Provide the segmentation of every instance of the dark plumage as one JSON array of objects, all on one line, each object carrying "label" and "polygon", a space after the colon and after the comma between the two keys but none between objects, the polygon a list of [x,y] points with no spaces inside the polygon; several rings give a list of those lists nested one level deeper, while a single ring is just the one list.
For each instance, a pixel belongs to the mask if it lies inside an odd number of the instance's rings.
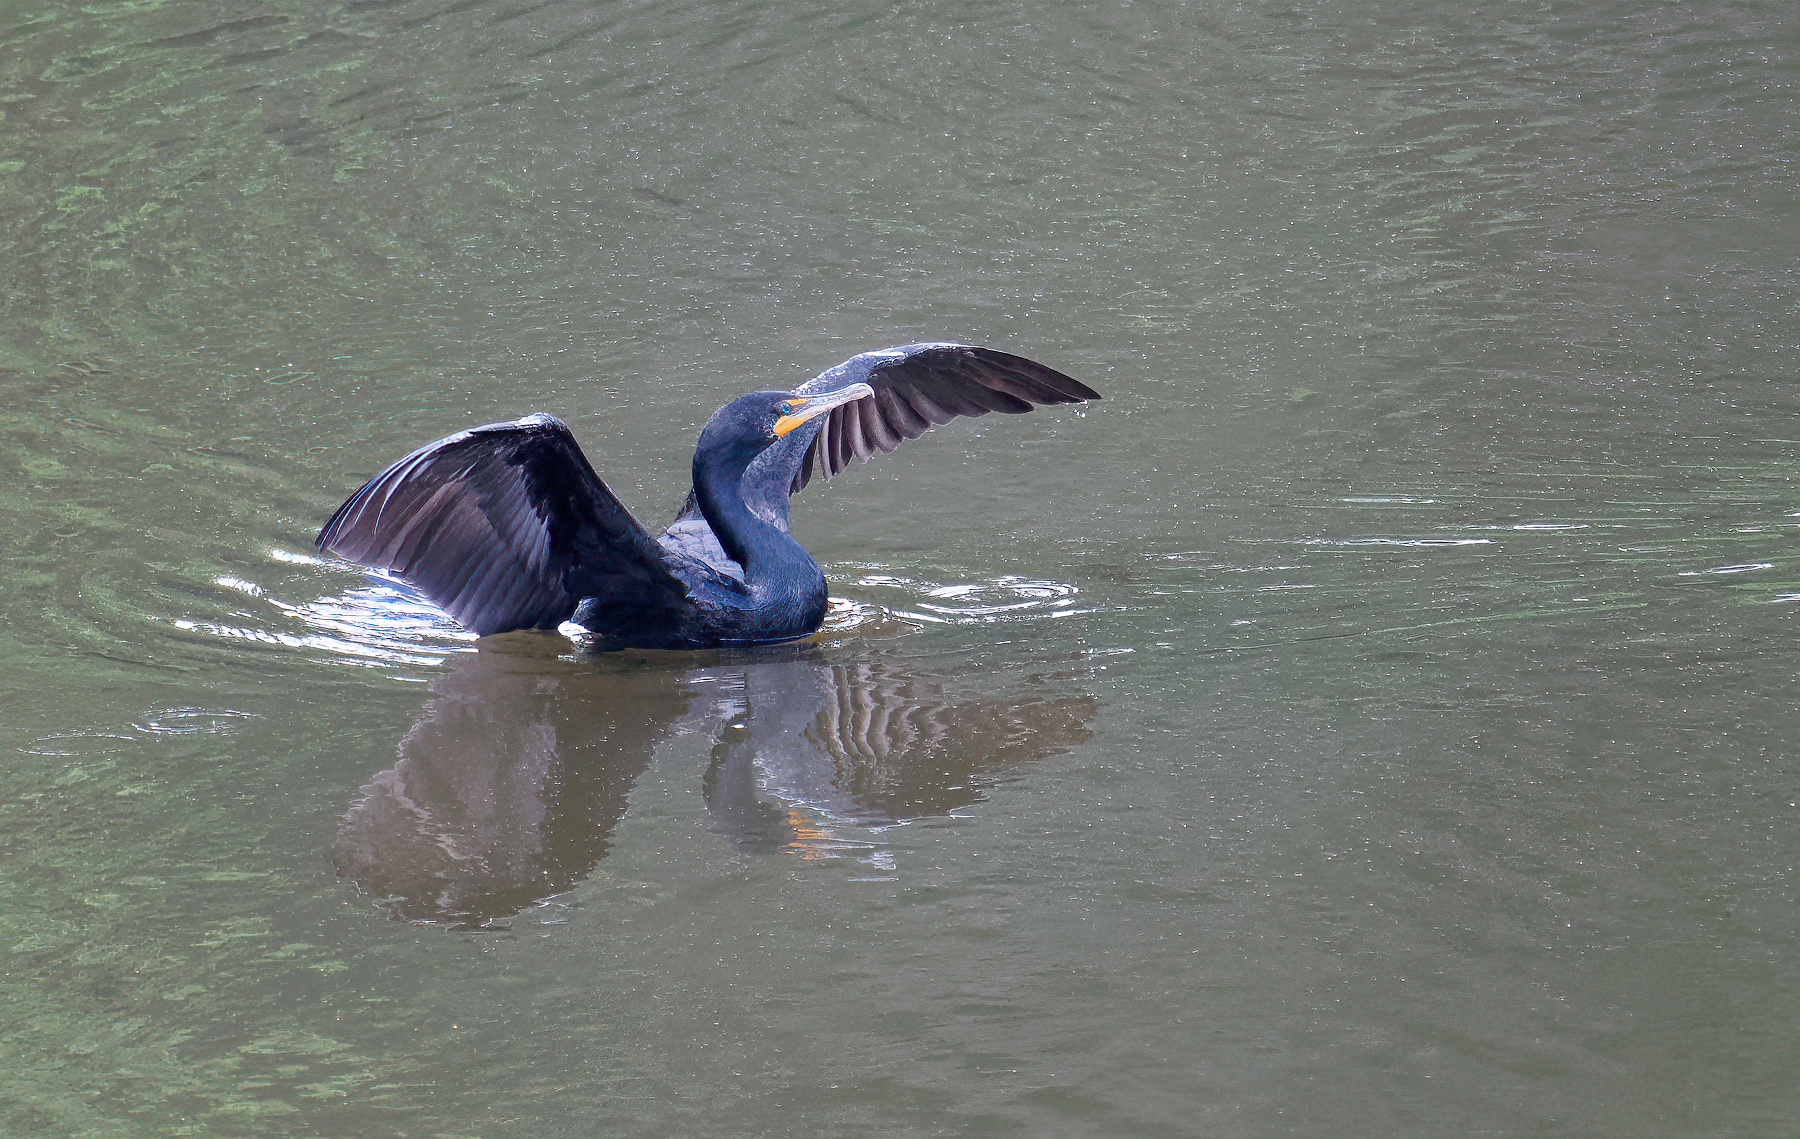
[{"label": "dark plumage", "polygon": [[319,547],[408,580],[481,636],[521,628],[553,628],[571,618],[610,644],[681,648],[794,640],[819,628],[826,610],[826,585],[818,565],[787,532],[788,498],[816,474],[825,477],[957,417],[1098,399],[1085,384],[1025,358],[975,346],[930,342],[864,353],[826,371],[793,392],[762,391],[742,396],[716,411],[702,430],[693,460],[693,490],[674,523],[654,537],[630,514],[594,472],[564,423],[544,413],[463,431],[421,448],[368,481],[337,510],[318,536]]}]

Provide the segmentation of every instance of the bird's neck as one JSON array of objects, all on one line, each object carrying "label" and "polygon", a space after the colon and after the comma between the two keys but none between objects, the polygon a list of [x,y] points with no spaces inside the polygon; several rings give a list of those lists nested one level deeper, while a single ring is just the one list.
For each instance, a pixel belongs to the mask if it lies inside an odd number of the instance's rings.
[{"label": "bird's neck", "polygon": [[696,455],[693,474],[697,503],[727,555],[742,566],[752,594],[759,602],[795,588],[808,588],[821,572],[809,554],[783,530],[753,513],[745,503],[741,483],[749,463]]}]

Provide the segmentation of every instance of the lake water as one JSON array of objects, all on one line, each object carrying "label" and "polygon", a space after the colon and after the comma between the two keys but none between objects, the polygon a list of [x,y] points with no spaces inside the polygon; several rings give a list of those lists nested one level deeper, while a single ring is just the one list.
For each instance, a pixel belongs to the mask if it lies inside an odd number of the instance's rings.
[{"label": "lake water", "polygon": [[[0,4],[0,756],[0,1134],[27,1136],[1789,1136],[1800,1118],[1800,746],[1797,100],[1800,18],[1779,2],[922,4],[142,1],[116,5]],[[649,520],[673,514],[699,424],[739,391],[795,384],[859,350],[926,339],[965,339],[1036,357],[1105,393],[1090,407],[957,422],[801,497],[794,529],[827,569],[836,608],[812,642],[772,652],[587,654],[550,635],[472,642],[404,591],[311,551],[317,527],[362,478],[420,443],[472,424],[545,409],[567,419],[612,487]]]}]

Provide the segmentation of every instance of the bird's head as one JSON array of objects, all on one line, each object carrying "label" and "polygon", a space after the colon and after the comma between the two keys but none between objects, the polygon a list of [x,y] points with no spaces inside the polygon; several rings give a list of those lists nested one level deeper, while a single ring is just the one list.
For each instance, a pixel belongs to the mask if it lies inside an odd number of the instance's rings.
[{"label": "bird's head", "polygon": [[698,443],[697,454],[711,454],[722,458],[728,455],[747,461],[799,426],[844,404],[874,395],[873,389],[865,383],[854,383],[835,391],[808,396],[778,391],[753,392],[737,398],[716,411],[703,430]]}]

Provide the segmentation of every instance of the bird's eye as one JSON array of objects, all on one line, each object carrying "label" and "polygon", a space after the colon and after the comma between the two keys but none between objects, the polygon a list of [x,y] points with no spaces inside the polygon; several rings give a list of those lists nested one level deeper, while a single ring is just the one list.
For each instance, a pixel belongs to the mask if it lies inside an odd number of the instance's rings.
[{"label": "bird's eye", "polygon": [[793,414],[798,405],[796,401],[785,401],[779,405],[779,409],[782,414],[787,415]]}]

